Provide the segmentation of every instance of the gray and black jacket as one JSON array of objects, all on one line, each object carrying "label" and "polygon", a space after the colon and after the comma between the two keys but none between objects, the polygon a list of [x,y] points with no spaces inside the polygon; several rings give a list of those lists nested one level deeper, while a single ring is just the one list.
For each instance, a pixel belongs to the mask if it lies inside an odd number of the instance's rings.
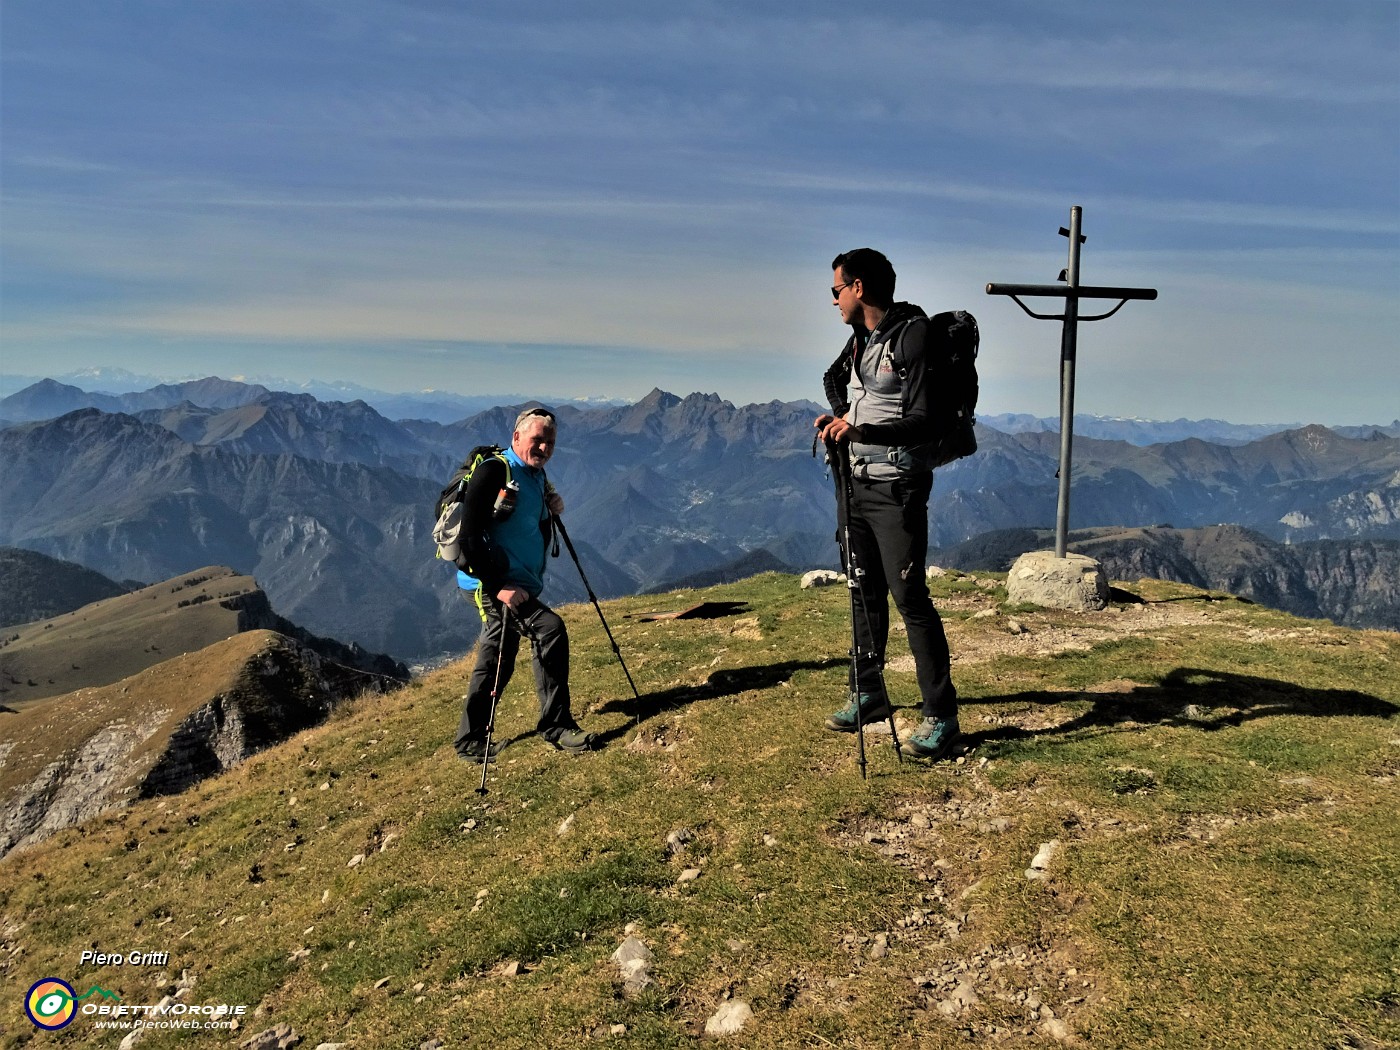
[{"label": "gray and black jacket", "polygon": [[920,460],[920,451],[929,438],[936,379],[928,372],[926,348],[928,319],[921,307],[904,301],[893,304],[872,333],[857,326],[837,359],[824,374],[824,389],[834,415],[845,416],[858,431],[851,445],[853,474],[878,481],[928,472],[931,468]]}]

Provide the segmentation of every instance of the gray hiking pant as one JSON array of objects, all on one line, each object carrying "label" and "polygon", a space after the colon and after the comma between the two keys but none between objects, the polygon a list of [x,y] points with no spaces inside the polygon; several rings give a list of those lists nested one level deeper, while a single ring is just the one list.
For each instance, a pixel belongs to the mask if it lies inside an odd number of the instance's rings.
[{"label": "gray hiking pant", "polygon": [[499,601],[483,593],[462,591],[464,598],[485,612],[485,621],[478,643],[478,652],[454,746],[461,753],[468,743],[485,741],[493,687],[499,700],[512,676],[522,633],[530,640],[534,674],[540,709],[537,731],[551,742],[563,731],[578,728],[570,710],[569,673],[569,643],[563,619],[534,597],[507,618]]}]

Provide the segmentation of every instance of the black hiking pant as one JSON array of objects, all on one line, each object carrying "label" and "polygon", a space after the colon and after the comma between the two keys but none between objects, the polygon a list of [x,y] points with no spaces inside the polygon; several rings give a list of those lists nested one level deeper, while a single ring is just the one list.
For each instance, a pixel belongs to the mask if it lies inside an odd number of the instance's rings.
[{"label": "black hiking pant", "polygon": [[851,551],[845,551],[846,523],[842,518],[845,502],[838,488],[838,538],[849,574],[853,557],[857,587],[852,589],[852,611],[858,655],[849,678],[852,693],[881,694],[879,671],[884,666],[889,626],[888,597],[892,596],[907,630],[925,717],[949,719],[957,716],[957,695],[951,679],[950,653],[943,625],[930,597],[925,574],[929,500],[933,475],[909,479],[877,480],[853,478],[851,482],[849,535]]},{"label": "black hiking pant", "polygon": [[501,601],[480,591],[462,591],[463,597],[484,613],[485,620],[478,644],[477,657],[454,746],[460,754],[469,743],[485,741],[494,686],[499,700],[512,676],[522,633],[530,640],[534,674],[540,709],[537,731],[551,742],[563,731],[578,728],[570,710],[569,671],[569,642],[563,619],[534,597],[507,618]]}]

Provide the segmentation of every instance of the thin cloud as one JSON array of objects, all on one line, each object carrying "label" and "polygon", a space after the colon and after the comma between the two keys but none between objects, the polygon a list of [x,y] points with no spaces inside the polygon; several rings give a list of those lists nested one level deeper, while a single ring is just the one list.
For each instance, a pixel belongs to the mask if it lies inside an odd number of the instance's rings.
[{"label": "thin cloud", "polygon": [[679,212],[693,212],[711,216],[718,212],[740,213],[754,210],[756,206],[744,203],[578,196],[498,197],[460,198],[387,196],[362,198],[253,196],[214,196],[186,199],[184,203],[233,208],[304,211],[427,212],[558,214],[602,216],[622,216],[673,215]]},{"label": "thin cloud", "polygon": [[1018,188],[1004,188],[930,180],[892,179],[873,173],[866,175],[836,176],[794,172],[768,172],[747,174],[731,173],[733,181],[779,189],[789,189],[826,194],[861,194],[935,198],[956,202],[1036,208],[1062,208],[1068,200],[1090,195],[1095,203],[1122,213],[1165,223],[1190,222],[1363,234],[1400,234],[1400,215],[1216,201],[1151,199],[1110,194]]}]

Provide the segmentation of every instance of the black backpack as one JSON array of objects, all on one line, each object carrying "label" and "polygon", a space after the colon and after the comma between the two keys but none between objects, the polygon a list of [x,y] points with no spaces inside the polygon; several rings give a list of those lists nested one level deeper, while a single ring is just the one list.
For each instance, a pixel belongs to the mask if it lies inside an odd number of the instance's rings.
[{"label": "black backpack", "polygon": [[434,506],[434,521],[433,537],[437,547],[437,557],[453,562],[466,571],[470,571],[470,567],[462,564],[461,531],[463,515],[463,501],[466,489],[476,469],[488,459],[499,459],[506,468],[506,485],[496,499],[495,514],[497,520],[503,520],[514,509],[513,488],[509,463],[505,458],[501,446],[485,445],[473,448],[466,459],[453,475],[449,483],[442,491]]},{"label": "black backpack", "polygon": [[[978,449],[973,427],[979,389],[976,362],[979,345],[979,333],[976,320],[969,312],[959,310],[938,313],[928,319],[925,352],[927,356],[926,368],[934,380],[935,390],[928,441],[919,450],[919,462],[929,468],[935,468],[972,454]],[[894,364],[902,380],[907,379],[907,365],[895,352]],[[911,407],[906,403],[903,407],[906,413]]]}]

